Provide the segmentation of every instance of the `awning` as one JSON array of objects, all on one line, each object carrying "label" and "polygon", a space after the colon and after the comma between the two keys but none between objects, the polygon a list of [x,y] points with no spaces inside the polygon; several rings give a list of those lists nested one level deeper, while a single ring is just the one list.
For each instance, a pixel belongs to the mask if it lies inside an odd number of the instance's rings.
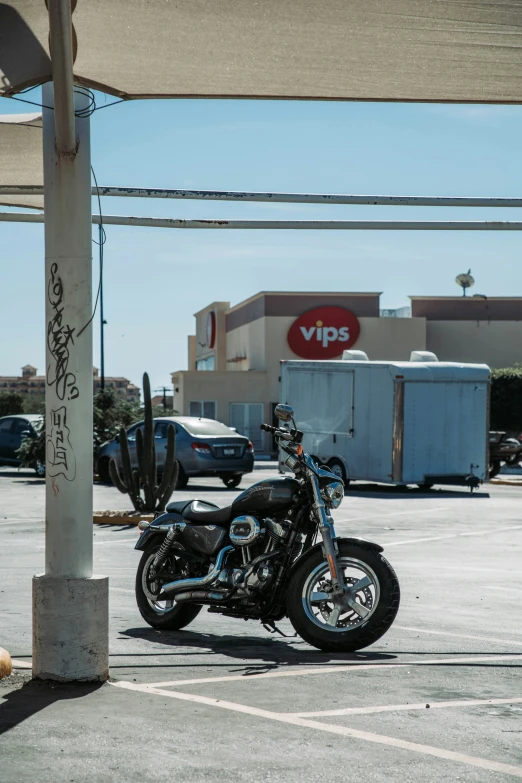
[{"label": "awning", "polygon": [[[42,138],[42,119],[41,114],[0,115],[0,185],[11,186],[26,186],[43,185]],[[22,195],[8,196],[0,194],[0,205],[37,208],[42,209],[44,204],[43,196],[33,195],[26,196]]]},{"label": "awning", "polygon": [[[78,0],[73,15],[77,49],[74,73],[78,82],[127,98],[178,97],[208,97],[522,103],[522,0],[257,0]],[[0,5],[0,93],[11,93],[50,79],[47,12],[44,0],[14,0]]]}]

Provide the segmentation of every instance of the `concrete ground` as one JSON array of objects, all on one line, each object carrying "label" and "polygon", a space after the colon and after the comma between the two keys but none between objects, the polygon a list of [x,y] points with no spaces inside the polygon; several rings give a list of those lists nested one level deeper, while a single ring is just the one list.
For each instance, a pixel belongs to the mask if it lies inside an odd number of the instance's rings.
[{"label": "concrete ground", "polygon": [[[0,780],[5,783],[36,780],[40,783],[156,781],[327,781],[331,783],[363,780],[393,783],[408,781],[503,781],[522,777],[522,628],[521,623],[522,487],[488,486],[473,495],[455,490],[405,491],[360,484],[352,486],[336,516],[338,534],[363,536],[380,542],[398,574],[402,590],[401,608],[394,627],[375,645],[354,655],[323,654],[294,637],[272,636],[255,622],[247,623],[202,612],[187,631],[163,634],[146,626],[135,606],[133,583],[139,555],[133,548],[137,535],[136,528],[98,527],[94,530],[96,573],[110,575],[111,682],[103,685],[52,685],[30,681],[31,639],[31,576],[43,570],[43,484],[33,474],[2,469],[0,473],[0,642],[18,662],[15,675],[0,682]],[[212,479],[193,483],[178,497],[200,496],[225,505],[236,495]],[[126,498],[112,488],[95,486],[95,509],[127,508]],[[267,467],[244,480],[244,485],[276,473]],[[280,626],[289,635],[293,633],[288,621]]]}]

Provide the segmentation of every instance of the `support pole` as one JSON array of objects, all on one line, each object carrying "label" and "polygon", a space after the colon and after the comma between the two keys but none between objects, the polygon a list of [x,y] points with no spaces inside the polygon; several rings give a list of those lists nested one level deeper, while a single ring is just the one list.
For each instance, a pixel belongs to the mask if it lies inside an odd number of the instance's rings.
[{"label": "support pole", "polygon": [[[92,489],[93,467],[93,438],[92,281],[91,192],[90,177],[90,119],[75,118],[75,154],[58,152],[55,122],[59,115],[51,109],[44,109],[43,132],[45,199],[46,309],[46,531],[45,574],[33,578],[33,677],[60,680],[105,680],[108,674],[108,578],[93,576],[93,506]],[[52,83],[43,86],[43,104],[54,107],[55,96]],[[75,111],[85,108],[88,98],[78,91],[74,96]]]},{"label": "support pole", "polygon": [[100,289],[99,303],[100,305],[100,348],[101,380],[101,391],[105,391],[105,369],[104,346],[104,328],[105,324],[104,315],[104,300],[103,279],[104,273],[103,256],[104,248],[103,227],[101,223],[98,225],[99,245],[99,271],[100,279],[99,283]]}]

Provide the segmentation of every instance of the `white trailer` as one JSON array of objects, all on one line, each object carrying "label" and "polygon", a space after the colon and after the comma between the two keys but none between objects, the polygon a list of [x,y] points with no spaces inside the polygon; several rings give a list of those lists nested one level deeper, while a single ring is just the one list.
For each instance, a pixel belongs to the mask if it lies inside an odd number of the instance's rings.
[{"label": "white trailer", "polygon": [[476,486],[487,477],[488,449],[490,368],[486,365],[437,362],[434,355],[415,351],[410,362],[368,361],[363,353],[347,352],[347,361],[281,361],[281,401],[294,407],[297,426],[304,432],[303,448],[321,464],[327,464],[346,480],[368,480],[398,485],[416,484],[423,487],[435,484],[455,484]]}]

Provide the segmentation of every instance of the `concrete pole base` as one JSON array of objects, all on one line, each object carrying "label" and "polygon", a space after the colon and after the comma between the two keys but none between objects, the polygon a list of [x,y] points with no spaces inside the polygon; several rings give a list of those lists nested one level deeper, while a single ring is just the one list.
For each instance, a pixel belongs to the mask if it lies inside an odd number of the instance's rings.
[{"label": "concrete pole base", "polygon": [[33,678],[63,681],[105,681],[108,677],[108,578],[100,576],[88,578],[57,577],[37,574],[33,579]]}]

